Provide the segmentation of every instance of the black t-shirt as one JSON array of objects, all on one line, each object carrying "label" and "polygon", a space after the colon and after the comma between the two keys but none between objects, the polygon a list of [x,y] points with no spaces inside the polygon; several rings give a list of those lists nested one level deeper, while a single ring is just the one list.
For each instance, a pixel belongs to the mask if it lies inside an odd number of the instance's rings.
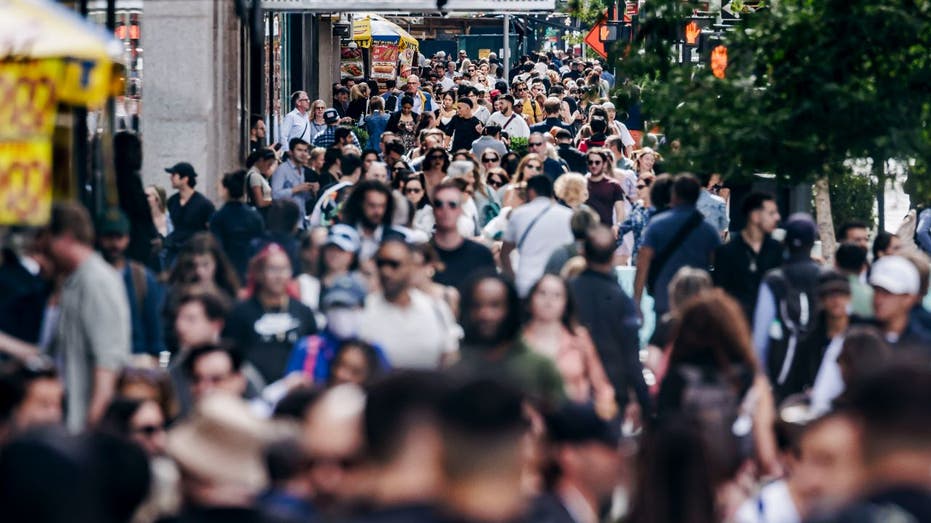
[{"label": "black t-shirt", "polygon": [[283,377],[289,356],[294,344],[299,338],[315,333],[317,329],[312,310],[295,299],[289,299],[287,310],[265,310],[257,298],[253,297],[236,305],[229,316],[222,337],[234,340],[243,352],[246,361],[250,362],[269,384]]},{"label": "black t-shirt", "polygon": [[169,246],[176,249],[180,248],[190,237],[199,232],[206,231],[209,220],[216,210],[212,202],[199,192],[195,191],[185,205],[181,205],[180,196],[177,192],[168,199],[167,206],[174,229],[168,239]]},{"label": "black t-shirt", "polygon": [[433,243],[433,246],[437,252],[443,264],[443,270],[435,273],[434,278],[435,282],[459,289],[472,273],[482,269],[494,269],[495,265],[493,256],[488,248],[476,242],[466,239],[458,248],[451,250],[445,250]]},{"label": "black t-shirt", "polygon": [[475,129],[481,122],[474,116],[469,119],[465,119],[457,115],[452,117],[449,123],[441,126],[441,129],[448,135],[453,136],[451,151],[455,152],[462,149],[471,150],[472,142],[479,138],[482,134]]}]

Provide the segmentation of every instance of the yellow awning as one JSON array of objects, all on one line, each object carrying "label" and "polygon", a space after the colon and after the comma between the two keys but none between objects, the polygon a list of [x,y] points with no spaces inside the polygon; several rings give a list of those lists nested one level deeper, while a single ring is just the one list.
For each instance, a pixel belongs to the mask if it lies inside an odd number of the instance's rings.
[{"label": "yellow awning", "polygon": [[122,44],[103,29],[85,20],[69,9],[49,0],[0,0],[0,62],[43,62],[49,60],[58,60],[63,64],[60,75],[56,80],[58,100],[64,103],[96,107],[102,105],[110,94],[121,88],[118,81],[122,77],[119,67],[123,51]]},{"label": "yellow awning", "polygon": [[400,49],[405,49],[408,47],[419,48],[419,42],[400,26],[377,15],[370,14],[368,15],[361,15],[353,21],[352,39],[359,44],[360,47],[369,48],[374,40],[393,42],[397,42]]}]

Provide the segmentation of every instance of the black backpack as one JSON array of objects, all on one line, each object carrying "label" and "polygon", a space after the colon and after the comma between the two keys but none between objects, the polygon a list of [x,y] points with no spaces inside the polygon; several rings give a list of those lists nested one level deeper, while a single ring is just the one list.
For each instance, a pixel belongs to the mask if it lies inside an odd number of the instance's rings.
[{"label": "black backpack", "polygon": [[798,350],[799,344],[810,332],[815,324],[818,303],[816,293],[818,267],[812,263],[811,266],[805,265],[796,268],[774,269],[763,278],[775,298],[776,316],[773,322],[768,328],[769,341],[767,359],[764,363],[777,398],[783,397],[782,389],[787,385],[790,371],[793,367],[793,362],[799,357]]}]

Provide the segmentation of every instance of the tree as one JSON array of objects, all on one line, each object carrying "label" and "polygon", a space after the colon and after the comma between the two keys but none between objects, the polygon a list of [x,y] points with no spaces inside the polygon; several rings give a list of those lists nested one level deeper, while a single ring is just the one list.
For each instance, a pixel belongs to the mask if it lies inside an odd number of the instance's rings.
[{"label": "tree", "polygon": [[[742,19],[735,29],[725,34],[729,60],[724,80],[715,77],[709,67],[676,64],[671,50],[679,28],[696,3],[671,0],[648,1],[640,12],[644,18],[638,40],[620,66],[630,81],[643,87],[644,112],[660,122],[667,137],[681,139],[681,152],[669,158],[669,168],[722,173],[726,178],[744,177],[759,172],[774,173],[780,181],[814,183],[820,230],[825,255],[834,255],[829,192],[830,180],[850,175],[844,161],[856,158],[873,158],[872,166],[882,166],[886,158],[924,158],[931,149],[927,127],[931,110],[926,86],[931,84],[931,0],[781,0]],[[623,89],[618,101],[624,103]]]}]

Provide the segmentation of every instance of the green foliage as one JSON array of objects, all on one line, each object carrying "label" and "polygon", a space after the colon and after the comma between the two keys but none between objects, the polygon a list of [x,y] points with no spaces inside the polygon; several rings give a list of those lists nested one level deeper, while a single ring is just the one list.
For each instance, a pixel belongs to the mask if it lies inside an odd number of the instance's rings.
[{"label": "green foliage", "polygon": [[510,137],[510,150],[522,156],[527,153],[528,145],[528,139],[520,137]]},{"label": "green foliage", "polygon": [[[668,138],[681,140],[681,154],[666,154],[670,169],[688,169],[699,172],[720,172],[728,178],[745,177],[757,172],[775,173],[781,181],[806,182],[820,176],[839,177],[845,172],[844,161],[851,158],[893,158],[928,157],[931,147],[927,129],[931,114],[926,92],[931,80],[931,0],[782,0],[743,18],[735,30],[726,33],[729,60],[725,80],[715,78],[707,66],[675,63],[672,44],[677,38],[678,29],[696,3],[673,0],[656,0],[643,5],[640,39],[619,66],[631,82],[643,88],[643,112],[651,121],[658,122]],[[628,96],[622,89],[618,97],[620,103]]]},{"label": "green foliage", "polygon": [[365,149],[365,146],[368,142],[369,138],[369,134],[366,128],[355,125],[350,128],[356,136],[360,143]]},{"label": "green foliage", "polygon": [[567,5],[566,12],[571,15],[577,18],[585,25],[589,27],[594,26],[602,16],[610,3],[609,0],[568,0]]},{"label": "green foliage", "polygon": [[852,221],[862,221],[872,225],[875,224],[874,202],[877,190],[877,185],[871,177],[846,172],[842,175],[832,178],[830,184],[831,211],[836,237],[837,229],[845,223]]}]

